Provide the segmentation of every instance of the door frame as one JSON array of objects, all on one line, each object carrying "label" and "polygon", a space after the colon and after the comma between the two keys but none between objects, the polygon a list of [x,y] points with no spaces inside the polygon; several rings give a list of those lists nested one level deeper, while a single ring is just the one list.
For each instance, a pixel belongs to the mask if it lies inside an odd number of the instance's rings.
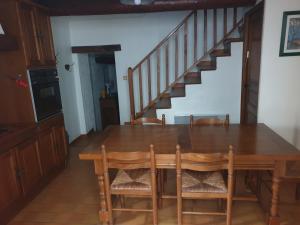
[{"label": "door frame", "polygon": [[[262,9],[264,10],[265,5],[265,1],[263,0],[245,14],[244,19],[244,40],[243,53],[242,70],[241,97],[241,102],[240,119],[240,123],[243,124],[245,123],[245,117],[244,115],[246,111],[246,90],[245,88],[247,84],[248,72],[247,74],[248,69],[247,62],[248,56],[247,58],[247,53],[249,46],[249,17],[257,11]],[[259,91],[258,89],[258,93],[259,95]],[[264,14],[263,17],[264,19]]]}]

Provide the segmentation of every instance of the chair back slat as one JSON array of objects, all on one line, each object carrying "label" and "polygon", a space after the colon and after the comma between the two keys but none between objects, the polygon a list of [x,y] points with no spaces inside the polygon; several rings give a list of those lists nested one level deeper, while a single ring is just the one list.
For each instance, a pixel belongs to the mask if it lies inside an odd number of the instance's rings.
[{"label": "chair back slat", "polygon": [[229,119],[229,114],[227,114],[225,118],[226,119],[214,118],[202,118],[195,120],[193,115],[190,116],[190,125],[191,127],[196,126],[228,126],[230,122]]},{"label": "chair back slat", "polygon": [[130,170],[146,168],[151,168],[151,163],[149,162],[132,163],[123,163],[113,162],[109,162],[108,164],[108,168],[121,169],[126,170]]},{"label": "chair back slat", "polygon": [[228,154],[220,153],[208,154],[186,153],[181,154],[179,145],[177,145],[176,150],[177,148],[176,154],[177,170],[186,169],[197,171],[210,171],[227,170],[231,170],[231,167],[233,167],[233,159],[232,146],[229,147],[229,152]]},{"label": "chair back slat", "polygon": [[122,169],[136,169],[145,168],[149,168],[153,167],[151,162],[155,159],[152,159],[151,152],[112,152],[106,153],[105,148],[105,146],[102,146],[102,152],[105,158],[104,160],[106,161],[107,168]]},{"label": "chair back slat", "polygon": [[181,154],[181,159],[184,160],[201,163],[210,163],[224,161],[228,161],[228,154],[216,153],[211,154],[207,154],[189,153],[183,153],[185,154]]},{"label": "chair back slat", "polygon": [[153,118],[143,117],[137,119],[131,118],[131,125],[160,125],[164,127],[165,125],[165,116],[163,113],[161,120],[157,118]]},{"label": "chair back slat", "polygon": [[181,169],[185,169],[189,170],[198,171],[208,172],[212,171],[227,170],[228,168],[228,162],[223,164],[219,164],[213,165],[212,164],[204,165],[199,164],[183,163],[182,161],[181,165]]}]

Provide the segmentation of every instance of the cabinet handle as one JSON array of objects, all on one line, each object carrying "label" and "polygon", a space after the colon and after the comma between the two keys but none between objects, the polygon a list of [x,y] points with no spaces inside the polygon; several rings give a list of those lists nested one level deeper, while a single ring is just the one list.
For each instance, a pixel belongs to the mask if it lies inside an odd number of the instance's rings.
[{"label": "cabinet handle", "polygon": [[24,170],[22,169],[16,169],[16,176],[18,180],[22,180],[21,179],[24,175]]}]

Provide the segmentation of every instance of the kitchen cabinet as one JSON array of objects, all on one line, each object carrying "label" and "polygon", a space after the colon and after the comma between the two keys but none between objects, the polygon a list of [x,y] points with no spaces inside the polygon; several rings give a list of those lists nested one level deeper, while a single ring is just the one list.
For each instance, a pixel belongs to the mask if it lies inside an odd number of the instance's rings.
[{"label": "kitchen cabinet", "polygon": [[68,153],[67,148],[67,144],[65,127],[61,125],[59,126],[57,126],[53,127],[53,131],[55,142],[57,162],[58,165],[62,165],[65,163],[67,156]]},{"label": "kitchen cabinet", "polygon": [[[12,150],[0,155],[0,217],[7,208],[20,198],[21,194],[21,189],[19,181],[19,177],[17,171],[17,159],[14,148]],[[1,223],[1,218],[0,221]]]},{"label": "kitchen cabinet", "polygon": [[39,42],[40,49],[42,57],[42,61],[44,65],[53,66],[51,65],[55,66],[56,64],[55,54],[53,44],[52,31],[51,27],[50,18],[48,15],[48,12],[44,9],[35,8],[35,13],[36,11],[37,30]]},{"label": "kitchen cabinet", "polygon": [[35,138],[33,138],[17,146],[17,151],[19,166],[18,172],[20,177],[22,186],[23,194],[26,195],[35,189],[40,180],[42,175],[42,171],[40,162],[39,153],[38,140]]},{"label": "kitchen cabinet", "polygon": [[58,175],[65,166],[68,153],[68,147],[63,117],[62,113],[42,121],[37,124],[21,125],[13,125],[9,127],[3,126],[3,131],[0,136],[0,224],[6,224],[28,203],[57,175]]},{"label": "kitchen cabinet", "polygon": [[57,152],[56,147],[55,149],[54,135],[51,128],[50,128],[40,133],[38,138],[39,140],[39,151],[41,163],[41,165],[43,173],[44,176],[48,174],[54,169],[57,164],[56,162]]},{"label": "kitchen cabinet", "polygon": [[28,68],[32,68],[50,66],[55,66],[56,64],[55,55],[53,45],[52,31],[51,30],[50,18],[47,13],[47,10],[36,6],[26,2],[20,2],[19,5],[19,11],[18,11],[20,23],[21,37],[22,37],[26,63]]},{"label": "kitchen cabinet", "polygon": [[25,59],[28,67],[35,66],[40,66],[42,65],[42,61],[41,50],[39,46],[39,43],[37,27],[35,21],[35,8],[31,5],[24,3],[20,3],[19,8],[19,16],[21,27],[21,31],[23,43],[23,45],[25,53]]}]

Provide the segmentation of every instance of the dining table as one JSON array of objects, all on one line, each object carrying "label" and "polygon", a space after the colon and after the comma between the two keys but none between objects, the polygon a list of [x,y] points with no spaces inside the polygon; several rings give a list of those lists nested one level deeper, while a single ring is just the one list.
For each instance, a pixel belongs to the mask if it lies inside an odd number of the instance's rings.
[{"label": "dining table", "polygon": [[[108,222],[108,213],[105,199],[103,169],[101,151],[101,146],[105,145],[107,152],[114,152],[149,151],[149,146],[153,143],[156,160],[156,167],[159,169],[175,169],[176,165],[175,161],[176,149],[176,145],[180,145],[182,153],[227,153],[229,145],[233,145],[234,157],[234,170],[259,171],[272,171],[272,185],[271,190],[272,194],[270,208],[268,211],[267,222],[268,225],[280,225],[279,204],[279,195],[280,185],[285,176],[286,164],[287,161],[296,161],[300,160],[300,151],[295,147],[280,136],[265,124],[253,124],[249,125],[237,124],[231,124],[227,126],[202,126],[176,125],[156,126],[146,126],[116,125],[107,127],[103,132],[100,139],[87,146],[79,155],[79,159],[93,161],[95,168],[95,174],[98,180],[100,200],[99,205],[99,215],[100,221],[104,224]],[[239,200],[238,195],[234,199]]]}]

